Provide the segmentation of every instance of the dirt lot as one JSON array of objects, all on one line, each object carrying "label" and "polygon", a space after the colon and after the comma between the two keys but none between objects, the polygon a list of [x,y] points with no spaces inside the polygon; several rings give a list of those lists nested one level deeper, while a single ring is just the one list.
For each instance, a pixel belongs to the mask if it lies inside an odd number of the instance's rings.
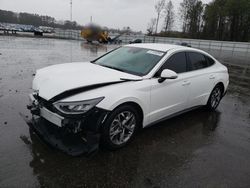
[{"label": "dirt lot", "polygon": [[22,113],[29,116],[26,106],[28,99],[27,95],[31,92],[31,83],[36,69],[54,64],[75,61],[86,61],[94,58],[115,47],[111,46],[89,45],[81,42],[51,39],[41,39],[6,37],[0,37],[0,174],[0,187],[126,187],[250,187],[250,83],[250,68],[228,65],[231,77],[229,91],[216,112],[212,113],[199,109],[169,120],[141,131],[133,142],[127,147],[115,152],[100,150],[98,154],[91,158],[81,157],[73,158],[55,150],[42,143],[36,136],[30,133],[28,127],[19,114]]}]

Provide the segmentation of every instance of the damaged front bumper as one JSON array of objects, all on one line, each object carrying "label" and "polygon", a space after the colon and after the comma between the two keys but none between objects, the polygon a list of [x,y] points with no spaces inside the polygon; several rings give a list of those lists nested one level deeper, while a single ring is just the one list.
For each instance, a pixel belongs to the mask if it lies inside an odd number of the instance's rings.
[{"label": "damaged front bumper", "polygon": [[44,141],[51,146],[60,150],[70,155],[74,156],[78,156],[84,154],[90,154],[94,153],[98,150],[99,146],[100,134],[100,129],[106,118],[109,112],[105,110],[95,107],[85,114],[81,116],[65,116],[59,113],[54,109],[45,104],[44,101],[40,100],[38,96],[34,94],[30,94],[30,103],[27,107],[30,111],[32,115],[32,119],[26,121],[30,128]]}]

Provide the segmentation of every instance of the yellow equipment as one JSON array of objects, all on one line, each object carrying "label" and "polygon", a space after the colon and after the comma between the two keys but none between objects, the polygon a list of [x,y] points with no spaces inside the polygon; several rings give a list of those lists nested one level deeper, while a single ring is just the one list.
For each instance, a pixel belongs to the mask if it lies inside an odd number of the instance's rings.
[{"label": "yellow equipment", "polygon": [[108,32],[101,29],[101,27],[93,24],[91,24],[85,27],[84,28],[81,32],[81,36],[89,42],[96,41],[98,41],[100,43],[107,43],[111,41],[111,37],[110,39]]}]

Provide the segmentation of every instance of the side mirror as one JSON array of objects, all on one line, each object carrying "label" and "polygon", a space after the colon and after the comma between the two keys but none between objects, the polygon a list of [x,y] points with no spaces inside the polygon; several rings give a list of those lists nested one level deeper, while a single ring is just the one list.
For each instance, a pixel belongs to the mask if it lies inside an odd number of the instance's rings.
[{"label": "side mirror", "polygon": [[159,79],[158,82],[161,83],[167,79],[176,79],[178,77],[177,73],[173,71],[168,69],[164,69],[161,74]]}]

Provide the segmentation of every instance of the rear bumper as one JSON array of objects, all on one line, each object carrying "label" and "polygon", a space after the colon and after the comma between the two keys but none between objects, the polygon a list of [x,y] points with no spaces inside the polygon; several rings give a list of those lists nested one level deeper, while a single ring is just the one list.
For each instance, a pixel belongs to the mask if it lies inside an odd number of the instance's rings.
[{"label": "rear bumper", "polygon": [[50,110],[43,106],[35,99],[33,95],[30,95],[30,105],[28,105],[28,109],[31,111],[32,117],[31,121],[26,119],[27,123],[33,132],[34,131],[42,140],[54,148],[56,148],[72,156],[78,156],[78,155],[95,153],[99,149],[100,131],[101,127],[105,120],[109,112],[105,110],[98,108],[94,108],[89,112],[85,115],[80,118],[79,117],[75,118],[74,116],[70,117],[65,117]]},{"label": "rear bumper", "polygon": [[226,90],[223,94],[222,98],[223,97],[227,94],[227,92],[228,90]]},{"label": "rear bumper", "polygon": [[229,76],[225,86],[225,90],[223,94],[223,98],[227,93],[229,84]]}]

